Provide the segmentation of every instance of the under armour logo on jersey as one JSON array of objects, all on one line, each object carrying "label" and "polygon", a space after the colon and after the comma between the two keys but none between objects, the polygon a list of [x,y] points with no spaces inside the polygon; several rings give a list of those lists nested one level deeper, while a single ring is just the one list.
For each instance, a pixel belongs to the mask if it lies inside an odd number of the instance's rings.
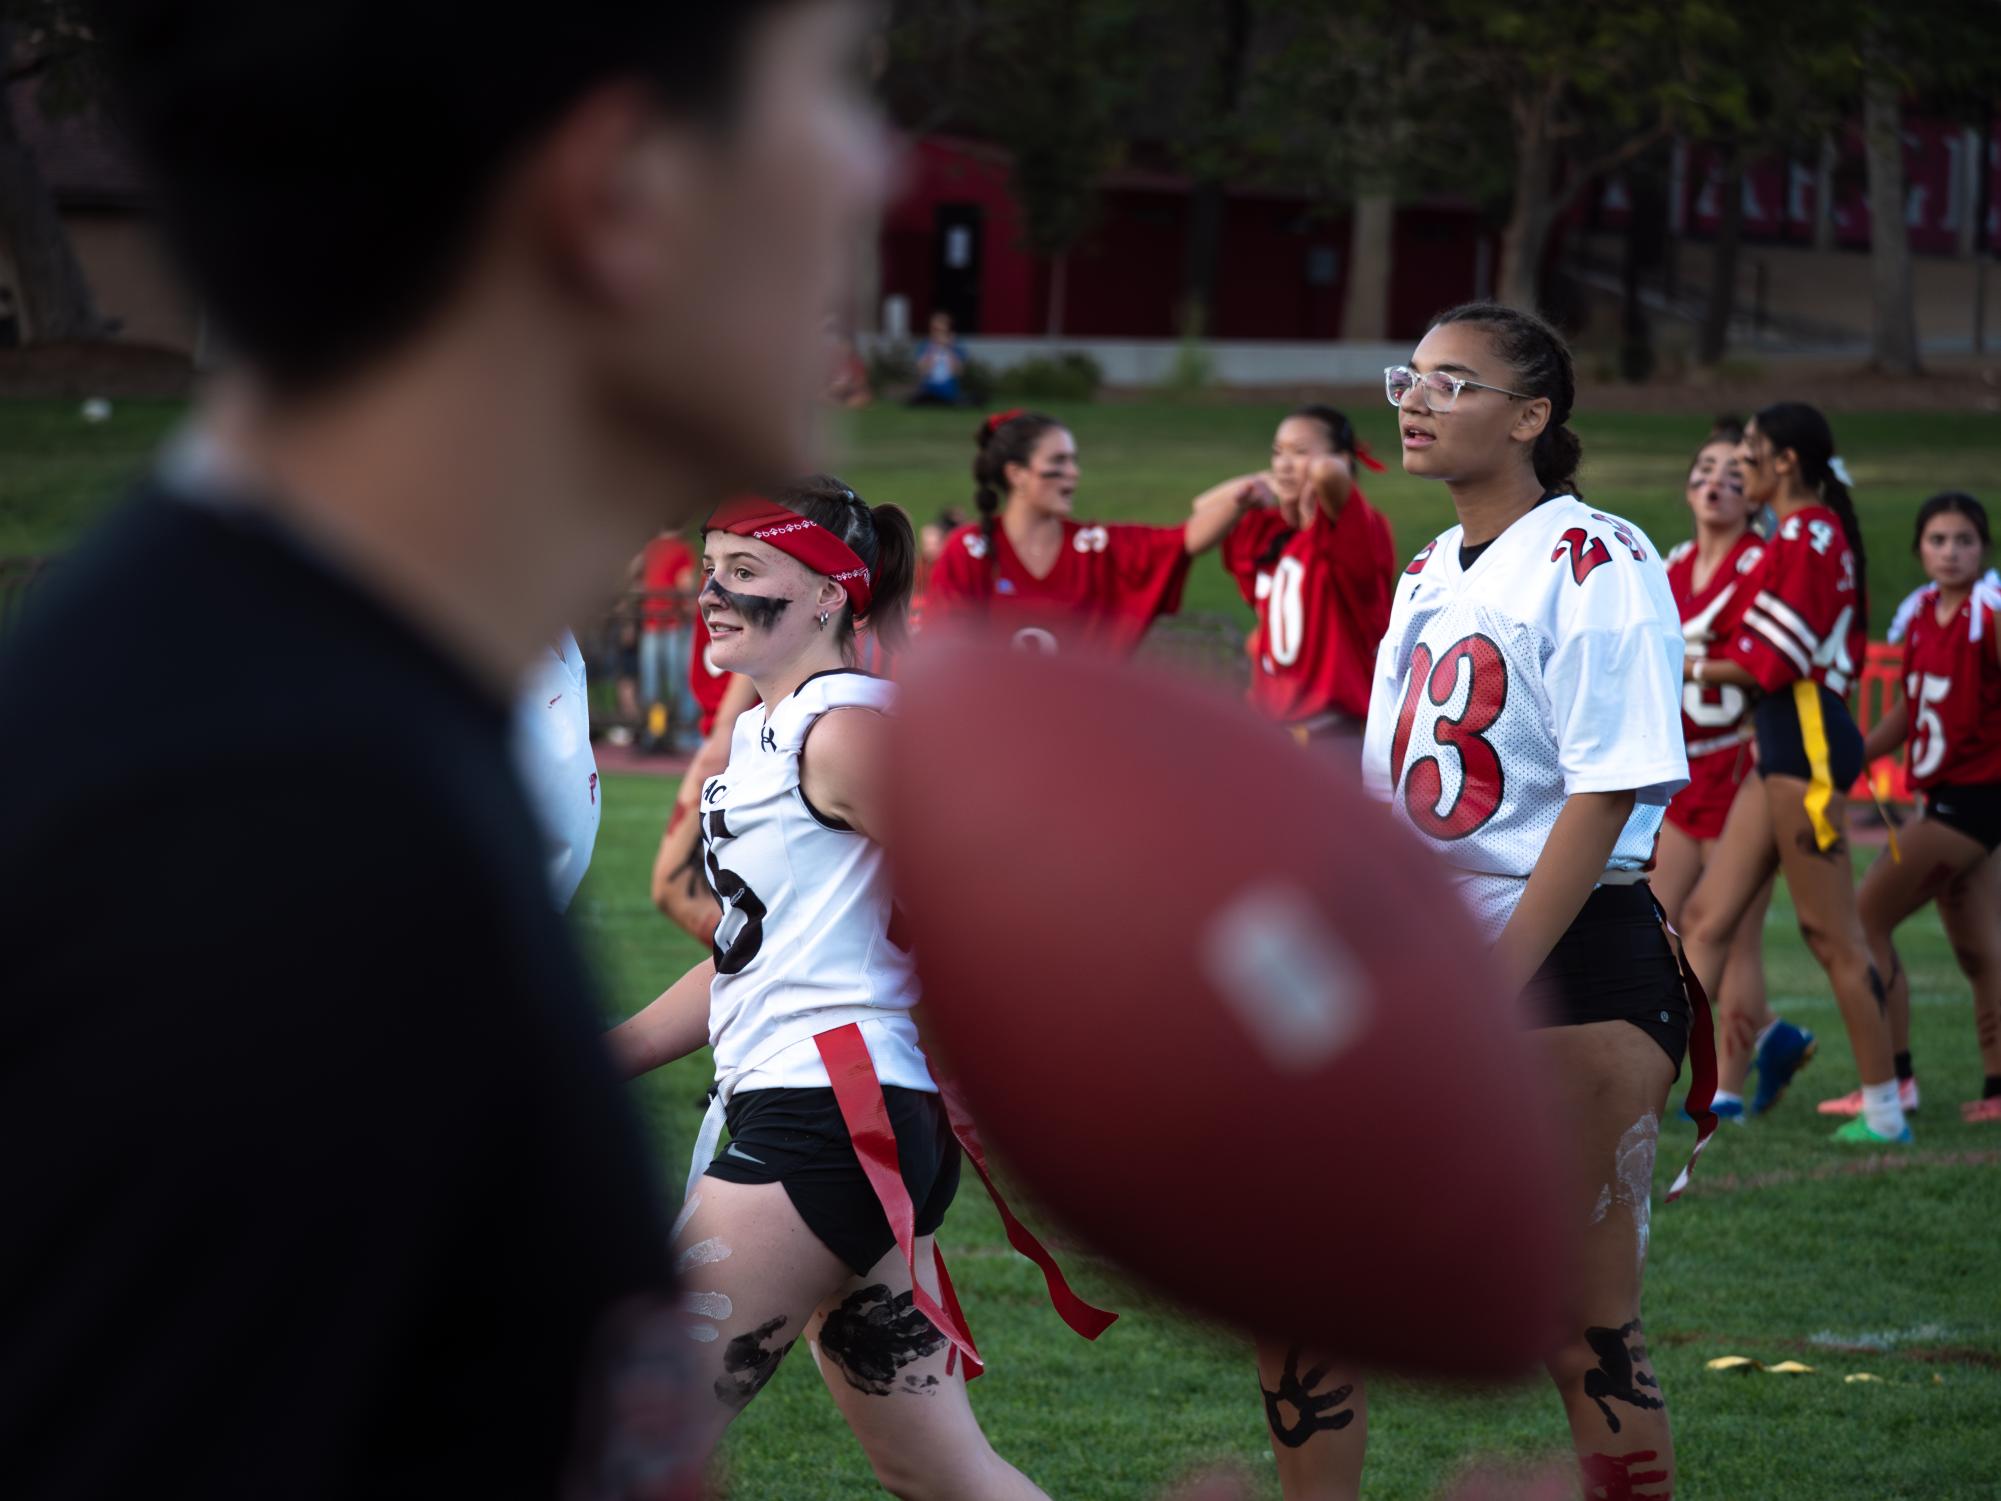
[{"label": "under armour logo on jersey", "polygon": [[1422,572],[1426,563],[1437,547],[1437,540],[1435,539],[1423,547],[1414,557],[1405,570],[1405,575],[1416,575]]},{"label": "under armour logo on jersey", "polygon": [[1105,552],[1109,539],[1107,530],[1103,525],[1081,528],[1074,537],[1073,546],[1080,553]]},{"label": "under armour logo on jersey", "polygon": [[760,743],[762,750],[774,752],[778,749],[775,733],[767,724],[760,732]]},{"label": "under armour logo on jersey", "polygon": [[1567,549],[1571,553],[1570,564],[1574,582],[1581,585],[1595,568],[1611,561],[1610,551],[1602,539],[1591,537],[1580,527],[1573,527],[1564,532],[1550,556],[1552,562],[1562,558]]}]

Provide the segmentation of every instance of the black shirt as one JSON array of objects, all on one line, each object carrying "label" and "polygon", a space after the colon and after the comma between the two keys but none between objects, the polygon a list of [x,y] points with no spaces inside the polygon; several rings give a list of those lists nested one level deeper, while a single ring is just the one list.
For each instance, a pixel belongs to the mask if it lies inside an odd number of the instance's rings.
[{"label": "black shirt", "polygon": [[8,1496],[183,1494],[245,1497],[550,1495],[621,1443],[584,1414],[668,1286],[667,1226],[572,943],[547,897],[537,832],[508,757],[509,711],[388,612],[256,512],[200,505],[151,487],[56,571],[0,650],[0,1482]]}]

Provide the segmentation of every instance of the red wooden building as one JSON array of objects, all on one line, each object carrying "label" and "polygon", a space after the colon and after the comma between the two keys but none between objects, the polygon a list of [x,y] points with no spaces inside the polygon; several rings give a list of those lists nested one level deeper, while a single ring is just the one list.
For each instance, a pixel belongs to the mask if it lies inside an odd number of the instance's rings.
[{"label": "red wooden building", "polygon": [[[909,141],[902,189],[885,216],[880,243],[881,292],[906,298],[918,328],[933,309],[950,311],[962,332],[990,335],[1036,336],[1048,332],[1050,265],[1024,248],[1007,153],[977,140],[938,136]],[[1227,195],[1210,339],[1316,341],[1339,338],[1349,252],[1348,216],[1323,211],[1305,195],[1234,186]],[[1101,180],[1095,226],[1066,258],[1062,334],[1078,338],[1143,339],[1176,337],[1192,182],[1172,173],[1120,168]],[[1388,336],[1418,337],[1436,309],[1490,290],[1499,236],[1470,206],[1443,201],[1400,207],[1394,229]]]}]

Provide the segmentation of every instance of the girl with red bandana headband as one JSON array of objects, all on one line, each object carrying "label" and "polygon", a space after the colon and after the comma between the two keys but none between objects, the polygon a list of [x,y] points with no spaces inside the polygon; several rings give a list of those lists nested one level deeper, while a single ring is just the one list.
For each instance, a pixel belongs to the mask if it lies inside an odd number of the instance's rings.
[{"label": "girl with red bandana headband", "polygon": [[1022,649],[1048,652],[1092,648],[1123,654],[1135,650],[1154,618],[1178,611],[1190,561],[1220,542],[1256,496],[1224,495],[1179,526],[1079,522],[1071,515],[1080,473],[1075,440],[1068,429],[1048,415],[1016,410],[995,414],[982,422],[973,469],[980,521],[953,531],[931,575],[926,601],[926,627],[971,621],[1007,632]]},{"label": "girl with red bandana headband", "polygon": [[1347,416],[1330,407],[1309,404],[1283,419],[1274,437],[1270,470],[1217,485],[1194,503],[1198,516],[1248,491],[1252,507],[1222,543],[1222,560],[1258,619],[1252,642],[1251,705],[1292,731],[1303,744],[1312,739],[1341,746],[1358,766],[1376,652],[1389,621],[1396,564],[1390,524],[1367,501],[1354,477],[1356,464],[1379,472],[1383,467],[1359,444]]},{"label": "girl with red bandana headband", "polygon": [[[707,879],[722,903],[709,958],[611,1035],[622,1065],[636,1075],[710,1045],[718,1074],[675,1237],[690,1336],[716,1401],[701,1417],[711,1444],[761,1388],[802,1334],[812,1344],[829,1391],[876,1468],[901,1493],[1034,1498],[1042,1493],[989,1447],[966,1400],[965,1381],[980,1369],[933,1238],[957,1189],[962,1147],[985,1176],[977,1137],[931,1070],[911,1015],[919,996],[912,957],[901,941],[885,862],[881,781],[891,684],[859,669],[858,626],[894,649],[902,637],[916,549],[908,520],[892,506],[868,507],[838,480],[818,476],[775,495],[732,502],[711,518],[704,537],[702,609],[715,666],[749,678],[763,704],[737,719],[728,765],[704,785],[698,808]],[[1080,1303],[1031,1237],[1059,1308],[1076,1329],[1095,1337],[1111,1317]]]}]

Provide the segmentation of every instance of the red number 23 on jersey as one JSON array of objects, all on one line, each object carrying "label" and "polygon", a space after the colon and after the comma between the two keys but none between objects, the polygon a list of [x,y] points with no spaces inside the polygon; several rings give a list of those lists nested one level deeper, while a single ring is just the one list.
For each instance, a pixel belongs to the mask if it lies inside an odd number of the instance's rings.
[{"label": "red number 23 on jersey", "polygon": [[[1420,643],[1413,656],[1391,749],[1393,783],[1403,783],[1406,810],[1415,827],[1437,840],[1457,840],[1473,834],[1493,817],[1502,802],[1504,779],[1500,758],[1483,733],[1494,725],[1506,705],[1507,665],[1493,639],[1477,633],[1452,645],[1433,663],[1429,649]],[[1465,706],[1457,716],[1441,715],[1433,722],[1432,735],[1440,747],[1450,747],[1460,760],[1460,787],[1449,806],[1441,807],[1445,781],[1439,757],[1425,754],[1410,767],[1408,782],[1404,782],[1404,766],[1422,695],[1436,708],[1443,709],[1455,698],[1463,662],[1469,679]]]}]

